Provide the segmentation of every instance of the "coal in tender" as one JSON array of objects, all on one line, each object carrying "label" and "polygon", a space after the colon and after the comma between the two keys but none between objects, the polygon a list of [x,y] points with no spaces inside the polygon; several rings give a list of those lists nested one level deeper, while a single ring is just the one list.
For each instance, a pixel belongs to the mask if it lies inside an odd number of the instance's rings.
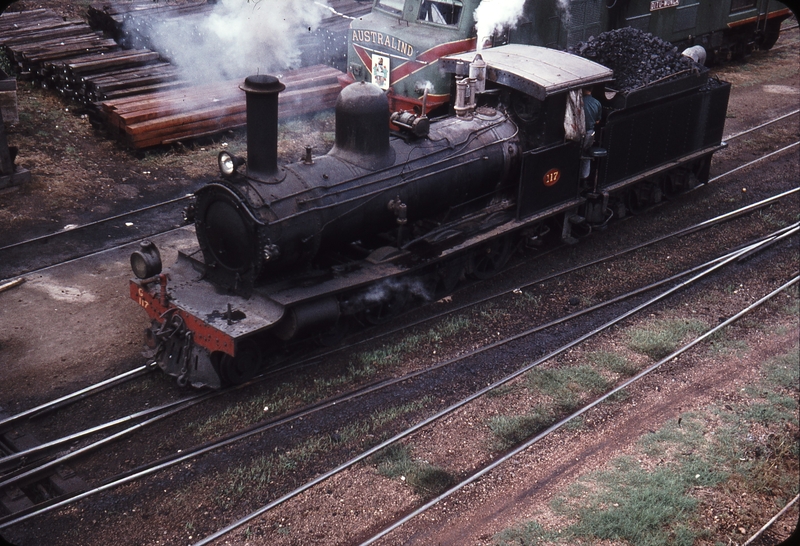
[{"label": "coal in tender", "polygon": [[627,27],[608,31],[572,46],[569,51],[614,70],[614,88],[623,92],[638,88],[654,82],[669,79],[700,67],[693,60],[684,56],[672,44],[653,35],[631,27]]}]

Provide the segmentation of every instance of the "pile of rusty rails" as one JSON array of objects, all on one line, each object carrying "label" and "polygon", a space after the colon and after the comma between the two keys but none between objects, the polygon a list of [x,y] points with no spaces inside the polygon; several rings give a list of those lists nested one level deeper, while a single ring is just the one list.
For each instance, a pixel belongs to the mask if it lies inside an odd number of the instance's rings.
[{"label": "pile of rusty rails", "polygon": [[[178,69],[165,60],[159,53],[146,48],[125,48],[103,31],[96,31],[84,21],[66,20],[50,10],[38,9],[20,12],[6,12],[0,15],[0,47],[16,70],[18,78],[57,92],[68,101],[82,106],[96,125],[106,128],[125,145],[138,149],[170,144],[216,134],[244,126],[244,93],[238,88],[242,81],[197,85],[181,78]],[[284,72],[280,78],[287,83],[287,91],[281,98],[281,119],[313,113],[333,107],[340,88],[337,79],[343,73],[333,67],[315,65]],[[126,5],[132,9],[137,4],[132,2]],[[353,0],[340,0],[354,4]]]}]

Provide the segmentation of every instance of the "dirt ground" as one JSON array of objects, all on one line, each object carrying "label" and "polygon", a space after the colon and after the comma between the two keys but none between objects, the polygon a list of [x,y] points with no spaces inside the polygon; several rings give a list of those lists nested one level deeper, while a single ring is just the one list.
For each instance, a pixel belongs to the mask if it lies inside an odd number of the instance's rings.
[{"label": "dirt ground", "polygon": [[[530,517],[554,526],[560,519],[546,504],[583,474],[602,467],[617,456],[634,453],[634,444],[644,430],[656,430],[689,411],[701,409],[739,391],[754,378],[761,361],[790,349],[800,330],[795,316],[772,326],[783,334],[766,335],[758,327],[744,333],[751,350],[736,358],[698,359],[690,372],[674,367],[636,387],[613,422],[601,411],[589,417],[591,424],[580,432],[564,431],[490,478],[481,481],[384,542],[388,544],[490,544],[493,534]],[[206,143],[135,155],[94,130],[86,117],[50,94],[20,82],[20,123],[8,134],[10,144],[20,146],[19,162],[34,174],[30,186],[0,195],[0,232],[7,241],[21,240],[181,194],[215,171],[216,146]],[[136,316],[124,288],[128,273],[126,249],[54,272],[40,274],[15,291],[1,296],[4,316],[0,317],[1,404],[8,410],[21,409],[135,365],[139,360],[139,344],[144,317]],[[362,533],[385,514],[407,509],[416,501],[408,489],[392,490],[373,476],[350,475],[327,488],[329,500],[340,504],[351,499],[367,497],[376,512],[359,516],[333,511],[334,518],[314,513],[322,504],[318,493],[262,524],[261,529],[274,529],[286,522],[305,521],[305,535],[279,534],[285,544],[347,542],[334,539],[337,525],[352,531],[345,523],[360,519]],[[734,84],[725,135],[733,134],[772,116],[800,107],[800,66],[795,43],[793,55],[780,54],[778,67],[762,62],[719,68],[720,77]],[[80,17],[87,3],[78,1],[25,1],[13,3],[12,9],[47,7],[67,17]],[[706,500],[709,528],[724,511],[739,504],[764,501],[729,497]],[[243,534],[231,536],[231,544],[269,544],[281,542],[265,532],[261,539]],[[798,517],[797,507],[782,522],[775,537],[787,537]],[[181,244],[190,244],[191,232],[185,232],[167,248],[167,264]],[[726,524],[744,528],[742,543],[755,529],[753,523],[725,519]],[[153,535],[143,533],[141,537],[118,536],[119,544],[147,543]],[[230,135],[231,145],[242,146],[241,136]],[[764,507],[764,521],[774,514],[773,507]],[[106,528],[108,538],[116,534]]]}]

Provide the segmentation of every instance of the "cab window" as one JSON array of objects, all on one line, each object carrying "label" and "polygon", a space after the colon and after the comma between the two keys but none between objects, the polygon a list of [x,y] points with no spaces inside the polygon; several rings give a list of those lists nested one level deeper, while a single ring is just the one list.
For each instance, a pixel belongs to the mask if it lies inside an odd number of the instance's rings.
[{"label": "cab window", "polygon": [[462,10],[462,2],[459,0],[422,0],[418,17],[419,21],[429,22],[442,25],[457,26],[459,23]]},{"label": "cab window", "polygon": [[756,6],[756,0],[732,0],[731,5],[730,12],[733,13],[738,11],[742,11],[755,8]]},{"label": "cab window", "polygon": [[405,0],[379,0],[376,4],[376,6],[382,8],[387,11],[394,12],[402,14],[404,6]]}]

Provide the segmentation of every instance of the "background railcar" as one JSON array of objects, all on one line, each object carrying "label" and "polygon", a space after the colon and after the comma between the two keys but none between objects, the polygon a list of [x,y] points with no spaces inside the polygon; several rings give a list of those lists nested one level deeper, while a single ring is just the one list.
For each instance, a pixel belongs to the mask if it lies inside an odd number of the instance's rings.
[{"label": "background railcar", "polygon": [[[516,43],[566,49],[608,30],[630,27],[658,36],[682,49],[700,44],[706,51],[709,61],[738,57],[758,48],[769,49],[778,38],[782,21],[791,15],[790,10],[777,0],[529,0],[522,2],[496,2],[483,14],[476,12],[482,0],[375,0],[372,12],[352,22],[348,37],[347,83],[354,81],[374,82],[388,92],[391,110],[432,111],[449,100],[449,79],[440,72],[438,58],[468,51],[484,46]],[[519,13],[509,15],[501,9],[519,3]],[[479,37],[475,19],[480,29],[484,25],[490,30]]]}]

